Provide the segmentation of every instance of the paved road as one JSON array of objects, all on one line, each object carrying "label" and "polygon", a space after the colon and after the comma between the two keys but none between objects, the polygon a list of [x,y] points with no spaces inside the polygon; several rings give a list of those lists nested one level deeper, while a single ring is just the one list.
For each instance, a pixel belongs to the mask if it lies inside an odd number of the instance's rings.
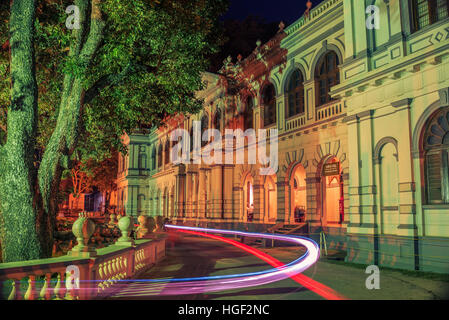
[{"label": "paved road", "polygon": [[[233,246],[213,240],[175,233],[171,233],[167,246],[167,258],[143,275],[140,279],[182,278],[233,274],[259,271],[271,269],[269,265],[260,259]],[[336,263],[322,259],[315,266],[308,270],[304,274],[344,295],[350,299],[380,299],[384,300],[407,299],[449,299],[449,283],[411,276],[407,276],[399,272],[390,270],[381,272],[381,289],[372,291],[366,289],[365,284],[367,276],[363,269]],[[110,298],[114,299],[153,300],[248,300],[322,300],[320,296],[303,287],[293,280],[288,279],[275,283],[258,287],[223,292],[180,296],[164,296],[164,285],[158,285],[134,282]],[[303,251],[299,248],[260,249],[286,264],[299,257]]]}]

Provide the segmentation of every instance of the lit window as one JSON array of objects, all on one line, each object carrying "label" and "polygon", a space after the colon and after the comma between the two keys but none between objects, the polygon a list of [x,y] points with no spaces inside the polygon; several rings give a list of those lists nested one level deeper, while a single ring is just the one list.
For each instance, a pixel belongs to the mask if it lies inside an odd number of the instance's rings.
[{"label": "lit window", "polygon": [[299,70],[296,70],[290,78],[288,86],[288,112],[287,116],[290,117],[300,114],[304,113],[304,86],[303,84],[304,80],[302,74]]},{"label": "lit window", "polygon": [[449,204],[449,118],[449,108],[443,108],[436,115],[432,117],[426,129],[424,137],[425,168],[427,193],[427,199],[429,204]]},{"label": "lit window", "polygon": [[332,87],[340,83],[340,78],[338,66],[339,62],[336,53],[332,51],[330,51],[322,57],[321,61],[317,64],[316,75],[317,101],[317,107],[328,103],[332,101],[332,99],[329,93]]},{"label": "lit window", "polygon": [[414,22],[415,30],[421,30],[427,26],[442,20],[449,17],[449,0],[413,0],[413,4]]}]

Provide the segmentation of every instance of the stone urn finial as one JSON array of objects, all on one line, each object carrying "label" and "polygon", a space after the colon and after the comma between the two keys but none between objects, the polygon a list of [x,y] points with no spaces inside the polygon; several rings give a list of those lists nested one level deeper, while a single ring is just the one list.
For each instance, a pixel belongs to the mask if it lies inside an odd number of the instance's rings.
[{"label": "stone urn finial", "polygon": [[138,217],[138,219],[139,225],[137,229],[137,238],[139,239],[143,239],[147,237],[150,231],[148,227],[148,224],[149,220],[147,216],[143,215],[142,215]]},{"label": "stone urn finial", "polygon": [[116,224],[116,220],[117,216],[113,213],[112,214],[111,213],[109,217],[110,219],[109,224],[110,226],[114,226]]},{"label": "stone urn finial", "polygon": [[77,244],[68,254],[69,256],[78,257],[96,257],[96,249],[89,244],[89,240],[95,231],[96,227],[95,223],[90,219],[88,218],[86,213],[83,212],[79,214],[79,218],[75,222],[72,227],[72,231],[75,236],[77,240]]},{"label": "stone urn finial", "polygon": [[134,226],[133,223],[133,218],[129,216],[122,216],[118,222],[118,226],[121,232],[121,236],[116,243],[116,245],[121,246],[132,246],[134,245],[134,241],[130,236]]}]

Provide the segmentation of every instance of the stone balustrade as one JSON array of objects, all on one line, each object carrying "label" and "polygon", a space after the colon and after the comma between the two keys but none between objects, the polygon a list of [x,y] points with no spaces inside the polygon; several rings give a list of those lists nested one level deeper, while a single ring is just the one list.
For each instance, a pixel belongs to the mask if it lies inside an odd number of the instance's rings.
[{"label": "stone balustrade", "polygon": [[343,101],[334,101],[330,103],[323,106],[318,107],[316,110],[316,121],[320,121],[329,119],[334,117],[345,113],[346,111],[346,107]]},{"label": "stone balustrade", "polygon": [[286,121],[286,130],[289,131],[297,129],[302,127],[305,126],[306,122],[306,118],[305,114],[293,118]]},{"label": "stone balustrade", "polygon": [[341,4],[344,0],[328,0],[322,2],[311,10],[308,17],[304,15],[299,19],[289,26],[285,31],[289,35],[290,35],[296,32],[306,26],[317,20],[332,8],[336,6]]},{"label": "stone balustrade", "polygon": [[[96,250],[94,255],[75,254],[72,250],[67,256],[54,258],[21,262],[7,263],[0,264],[0,300],[85,300],[98,299],[112,294],[118,282],[135,278],[159,261],[165,257],[165,235],[157,234],[148,239],[136,240],[130,246],[118,242],[108,247]],[[85,222],[80,224],[85,224],[86,216],[81,214],[79,220]],[[83,235],[79,231],[77,237],[82,242],[87,239],[82,239]],[[82,252],[93,252],[92,247]],[[129,230],[121,230],[123,234],[128,234]],[[84,234],[90,238],[91,234]]]}]

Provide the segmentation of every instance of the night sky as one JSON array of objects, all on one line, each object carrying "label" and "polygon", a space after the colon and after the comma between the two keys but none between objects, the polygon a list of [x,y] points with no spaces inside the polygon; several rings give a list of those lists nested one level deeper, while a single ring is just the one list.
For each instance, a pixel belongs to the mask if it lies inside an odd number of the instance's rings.
[{"label": "night sky", "polygon": [[[228,12],[224,17],[224,19],[232,19],[243,20],[249,15],[253,15],[260,16],[266,19],[267,22],[273,22],[284,21],[288,25],[300,18],[305,10],[307,0],[230,0],[231,4]],[[322,1],[320,0],[311,1],[315,6]]]}]

